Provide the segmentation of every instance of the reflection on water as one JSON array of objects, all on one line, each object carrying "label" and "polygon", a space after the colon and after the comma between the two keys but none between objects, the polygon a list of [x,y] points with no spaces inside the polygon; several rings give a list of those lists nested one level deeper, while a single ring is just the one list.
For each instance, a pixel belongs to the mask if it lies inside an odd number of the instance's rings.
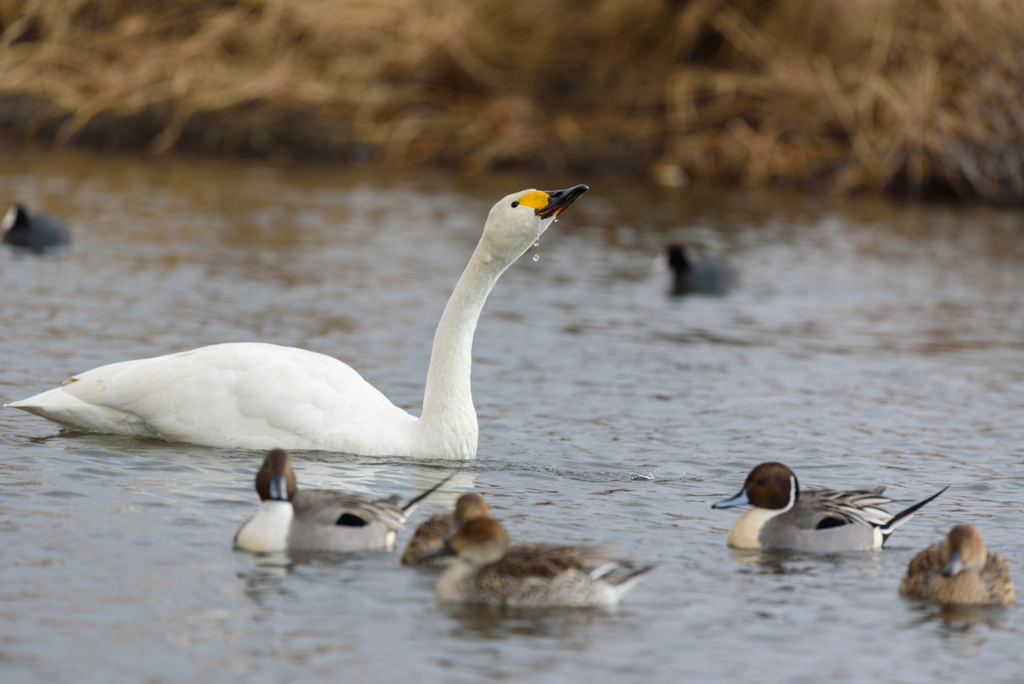
[{"label": "reflection on water", "polygon": [[[599,542],[662,564],[612,611],[518,612],[439,606],[432,595],[436,574],[402,568],[395,552],[332,558],[263,558],[231,550],[233,533],[259,507],[252,483],[263,454],[120,437],[60,433],[41,418],[0,410],[0,676],[5,681],[276,680],[443,681],[518,680],[878,681],[1017,681],[1022,666],[1019,610],[951,612],[903,601],[895,593],[908,561],[958,522],[975,522],[1016,573],[1024,566],[1019,532],[1024,478],[1024,229],[1019,212],[971,207],[922,207],[693,188],[681,193],[596,179],[496,175],[468,178],[311,168],[283,170],[215,162],[138,160],[22,151],[0,157],[0,206],[16,199],[66,218],[75,238],[67,252],[32,260],[0,249],[0,401],[26,397],[96,365],[230,341],[263,341],[306,348],[342,358],[396,403],[418,413],[434,329],[494,200],[520,187],[564,187],[585,180],[592,188],[529,254],[502,276],[481,317],[474,353],[473,388],[481,425],[479,458],[465,464],[304,452],[293,454],[299,484],[410,498],[455,470],[455,478],[414,513],[412,526],[450,506],[463,490],[481,491],[515,540]],[[910,502],[953,485],[876,553],[826,556],[729,550],[724,541],[733,519],[709,505],[735,493],[753,464],[780,459],[800,473],[801,484],[853,489],[884,484]],[[741,284],[725,298],[670,298],[666,274],[649,272],[656,251],[682,241],[737,268]]]},{"label": "reflection on water", "polygon": [[264,597],[268,594],[283,596],[291,593],[285,580],[288,575],[294,568],[295,562],[287,553],[271,553],[267,554],[252,554],[252,568],[237,572],[238,576],[244,583],[244,594],[257,605],[265,605]]},{"label": "reflection on water", "polygon": [[752,549],[739,549],[730,547],[728,551],[730,560],[748,566],[758,574],[786,575],[823,574],[839,570],[846,564],[855,564],[861,572],[869,572],[872,562],[879,559],[878,551],[864,552],[814,554],[775,549],[758,550]]},{"label": "reflection on water", "polygon": [[441,604],[439,608],[454,621],[456,625],[449,631],[453,637],[464,639],[478,638],[499,640],[514,636],[525,637],[550,637],[558,640],[561,647],[572,650],[586,649],[587,641],[581,630],[598,622],[607,620],[615,613],[615,609],[582,609],[570,611],[538,608],[500,608],[472,605]]},{"label": "reflection on water", "polygon": [[966,634],[977,627],[982,626],[997,630],[1003,630],[1007,628],[1006,608],[998,607],[957,606],[948,605],[942,606],[921,604],[914,609],[921,614],[910,624],[914,627],[921,627],[934,623],[940,625],[943,633],[949,636],[961,634]]}]

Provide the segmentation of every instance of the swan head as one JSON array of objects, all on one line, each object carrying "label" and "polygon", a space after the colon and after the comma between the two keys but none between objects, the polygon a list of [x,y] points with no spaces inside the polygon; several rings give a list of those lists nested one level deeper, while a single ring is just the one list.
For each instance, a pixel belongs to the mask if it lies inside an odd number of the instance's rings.
[{"label": "swan head", "polygon": [[289,501],[293,499],[297,489],[296,479],[290,463],[290,455],[284,449],[274,449],[268,453],[261,468],[256,476],[255,483],[258,494],[263,501],[273,500],[284,501]]},{"label": "swan head", "polygon": [[485,226],[481,244],[485,251],[484,259],[497,260],[504,266],[509,265],[522,255],[547,229],[558,215],[585,193],[589,188],[583,184],[554,192],[531,189],[513,193],[498,201],[490,211]]}]

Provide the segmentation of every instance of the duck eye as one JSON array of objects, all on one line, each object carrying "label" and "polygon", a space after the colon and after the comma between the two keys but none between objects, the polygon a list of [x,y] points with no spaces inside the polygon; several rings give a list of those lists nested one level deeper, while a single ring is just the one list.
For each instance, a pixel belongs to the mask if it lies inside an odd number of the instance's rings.
[{"label": "duck eye", "polygon": [[511,203],[511,207],[514,208],[518,207],[520,203],[518,202],[520,201],[514,201]]},{"label": "duck eye", "polygon": [[760,486],[766,486],[768,481],[766,478],[764,479],[759,480],[757,484]]}]

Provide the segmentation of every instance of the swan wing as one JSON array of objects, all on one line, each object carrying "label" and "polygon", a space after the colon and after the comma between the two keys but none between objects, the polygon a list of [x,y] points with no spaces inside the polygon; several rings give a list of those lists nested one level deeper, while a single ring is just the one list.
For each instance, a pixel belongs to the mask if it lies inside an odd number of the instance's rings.
[{"label": "swan wing", "polygon": [[[350,367],[332,357],[299,349],[260,343],[232,343],[206,347],[183,353],[108,365],[74,376],[62,387],[12,405],[81,429],[134,434],[155,434],[171,440],[228,448],[321,448],[365,453],[362,442],[385,433],[387,429],[415,422],[415,418],[395,406]],[[45,403],[60,409],[47,413]]]}]

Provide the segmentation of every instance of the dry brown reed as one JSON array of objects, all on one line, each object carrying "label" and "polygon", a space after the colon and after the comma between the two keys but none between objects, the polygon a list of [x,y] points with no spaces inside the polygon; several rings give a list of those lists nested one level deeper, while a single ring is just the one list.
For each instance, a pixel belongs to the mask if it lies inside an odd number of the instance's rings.
[{"label": "dry brown reed", "polygon": [[599,164],[624,170],[653,169],[664,183],[682,182],[687,176],[759,185],[769,183],[821,186],[841,192],[940,187],[1002,203],[1024,200],[1024,4],[1018,0],[516,0],[39,0],[0,0],[0,126],[18,134],[85,144],[216,153],[254,152],[281,159],[302,155],[399,165],[454,164],[473,170],[521,164],[560,168]]}]

